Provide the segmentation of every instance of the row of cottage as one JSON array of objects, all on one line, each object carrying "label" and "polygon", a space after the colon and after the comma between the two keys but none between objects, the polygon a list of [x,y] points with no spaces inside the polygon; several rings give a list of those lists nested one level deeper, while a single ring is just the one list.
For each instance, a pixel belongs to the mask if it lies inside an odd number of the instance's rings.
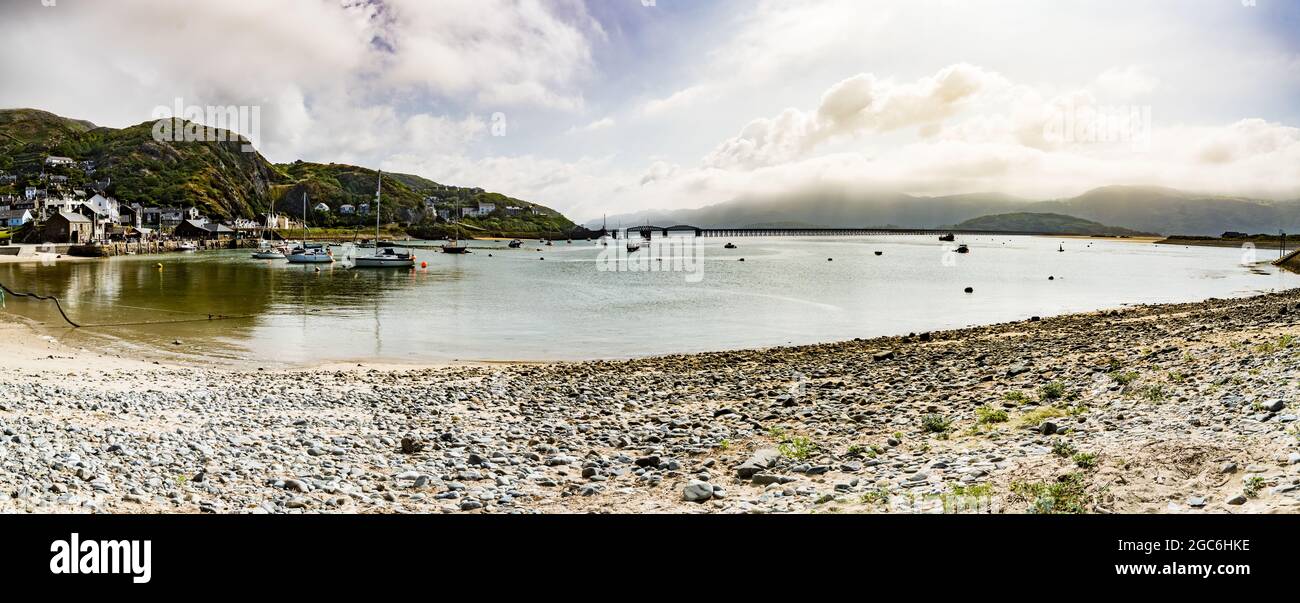
[{"label": "row of cottage", "polygon": [[295,228],[297,224],[286,216],[271,214],[260,215],[255,219],[236,219],[230,224],[211,222],[195,208],[159,207],[144,207],[138,203],[127,204],[102,194],[96,194],[88,200],[64,198],[0,198],[0,223],[9,228],[20,227],[32,221],[39,221],[42,242],[78,244],[128,240],[156,240],[166,236],[179,239],[235,238],[267,229]]}]

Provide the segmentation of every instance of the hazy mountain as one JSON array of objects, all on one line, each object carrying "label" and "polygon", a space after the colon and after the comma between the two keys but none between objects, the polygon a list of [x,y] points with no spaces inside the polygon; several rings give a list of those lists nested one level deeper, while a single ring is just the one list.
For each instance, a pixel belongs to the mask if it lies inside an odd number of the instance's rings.
[{"label": "hazy mountain", "polygon": [[1144,233],[1124,228],[1109,226],[1096,222],[1062,214],[1021,212],[983,216],[952,226],[958,230],[982,230],[1016,232],[1030,232],[1084,235],[1126,236],[1136,236]]},{"label": "hazy mountain", "polygon": [[[939,228],[990,215],[1021,213],[1058,214],[1095,222],[1100,225],[1150,233],[1202,235],[1217,235],[1227,231],[1258,233],[1295,232],[1300,231],[1300,201],[1275,201],[1199,194],[1158,187],[1108,185],[1069,199],[1037,201],[996,193],[982,193],[932,197],[883,192],[828,191],[811,195],[779,196],[757,199],[739,199],[699,209],[674,211],[652,211],[608,217],[609,226],[646,224],[663,225],[687,224],[704,227],[744,227],[757,224],[798,223],[826,227],[876,227]],[[587,224],[599,227],[599,220]]]}]

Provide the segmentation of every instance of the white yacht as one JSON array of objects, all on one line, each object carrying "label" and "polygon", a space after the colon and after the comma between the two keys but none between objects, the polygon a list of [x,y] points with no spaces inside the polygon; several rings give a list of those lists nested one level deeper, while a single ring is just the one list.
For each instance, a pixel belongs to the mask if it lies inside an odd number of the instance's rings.
[{"label": "white yacht", "polygon": [[375,211],[376,217],[376,245],[372,254],[354,257],[354,266],[358,268],[413,268],[416,257],[407,250],[393,247],[380,247],[380,206],[382,194],[382,172],[379,172],[379,186],[377,190]]},{"label": "white yacht", "polygon": [[304,229],[303,244],[291,250],[285,257],[290,264],[329,264],[334,262],[333,256],[325,245],[307,243],[308,235],[307,212],[308,204],[307,195],[304,191],[303,204],[303,223]]}]

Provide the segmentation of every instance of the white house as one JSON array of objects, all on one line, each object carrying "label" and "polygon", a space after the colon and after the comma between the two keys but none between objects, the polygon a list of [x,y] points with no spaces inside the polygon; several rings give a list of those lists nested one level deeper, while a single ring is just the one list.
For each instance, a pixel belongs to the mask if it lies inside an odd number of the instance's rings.
[{"label": "white house", "polygon": [[339,207],[339,213],[342,215],[353,215],[357,212],[355,206],[348,204],[344,204]]},{"label": "white house", "polygon": [[100,194],[96,194],[85,202],[95,209],[97,213],[106,216],[107,220],[113,223],[118,223],[121,217],[120,210],[120,205],[117,199]]},{"label": "white house", "polygon": [[483,216],[488,216],[496,210],[496,206],[494,203],[490,203],[480,202],[477,206],[477,214],[482,217]]},{"label": "white house", "polygon": [[63,166],[72,165],[76,163],[73,159],[67,157],[53,156],[48,156],[45,161],[46,166]]},{"label": "white house", "polygon": [[327,204],[323,203],[319,203],[314,206],[314,211],[319,212],[326,212],[326,213],[330,212],[330,208]]},{"label": "white house", "polygon": [[47,197],[48,195],[47,191],[30,186],[25,189],[25,198],[30,201]]}]

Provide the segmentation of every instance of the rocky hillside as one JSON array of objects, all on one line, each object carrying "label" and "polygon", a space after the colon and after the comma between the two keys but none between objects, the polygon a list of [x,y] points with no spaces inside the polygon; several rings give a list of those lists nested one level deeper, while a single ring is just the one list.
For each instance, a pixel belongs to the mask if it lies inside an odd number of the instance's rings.
[{"label": "rocky hillside", "polygon": [[[223,218],[248,217],[272,207],[298,216],[302,212],[302,194],[307,193],[313,205],[322,201],[335,210],[343,204],[359,205],[373,200],[378,176],[375,170],[351,165],[306,163],[272,164],[257,152],[243,152],[244,140],[229,132],[226,142],[172,142],[155,140],[153,121],[121,129],[109,128],[32,109],[0,110],[0,171],[17,177],[14,182],[0,182],[0,194],[20,194],[26,186],[53,187],[42,175],[68,179],[58,184],[66,191],[106,186],[107,192],[125,201],[153,205],[195,206],[209,215]],[[568,232],[575,225],[556,211],[532,203],[473,188],[447,186],[416,175],[389,174],[384,181],[384,218],[395,221],[404,217],[427,222],[436,212],[426,211],[425,198],[438,197],[435,208],[471,207],[481,201],[497,203],[497,214],[468,222],[487,231],[497,225],[510,224],[518,231]],[[79,163],[73,166],[45,166],[47,156],[69,157]],[[322,218],[336,224],[350,220],[334,214]],[[506,214],[507,205],[523,208],[515,217]],[[189,122],[177,121],[174,131],[183,131]]]}]

